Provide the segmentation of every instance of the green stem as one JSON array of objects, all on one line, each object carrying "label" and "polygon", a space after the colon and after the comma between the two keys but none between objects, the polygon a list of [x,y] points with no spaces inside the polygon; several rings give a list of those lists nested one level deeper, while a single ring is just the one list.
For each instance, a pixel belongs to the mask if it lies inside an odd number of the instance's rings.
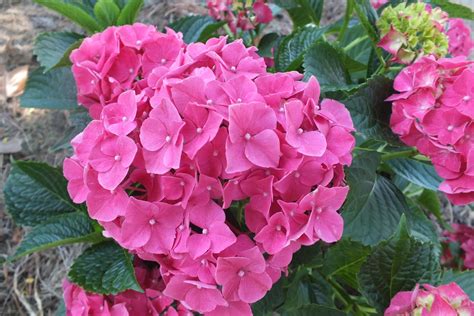
[{"label": "green stem", "polygon": [[233,33],[228,25],[229,24],[224,24],[223,27],[224,30],[229,37],[230,40],[234,40],[235,38],[235,37],[234,33]]},{"label": "green stem", "polygon": [[325,277],[328,283],[332,286],[335,291],[335,293],[338,298],[343,304],[345,308],[347,311],[352,309],[352,307],[353,303],[351,298],[350,297],[341,286],[330,277]]},{"label": "green stem", "polygon": [[338,36],[337,40],[340,41],[342,40],[348,27],[349,22],[353,12],[353,0],[348,0],[344,18],[343,24]]},{"label": "green stem", "polygon": [[382,161],[386,161],[391,159],[408,157],[412,157],[418,154],[418,153],[416,149],[409,149],[411,150],[400,151],[391,153],[387,153],[383,155],[382,155],[381,159]]},{"label": "green stem", "polygon": [[360,37],[356,39],[351,42],[346,46],[342,49],[346,52],[363,41],[369,38],[368,35],[367,35]]}]

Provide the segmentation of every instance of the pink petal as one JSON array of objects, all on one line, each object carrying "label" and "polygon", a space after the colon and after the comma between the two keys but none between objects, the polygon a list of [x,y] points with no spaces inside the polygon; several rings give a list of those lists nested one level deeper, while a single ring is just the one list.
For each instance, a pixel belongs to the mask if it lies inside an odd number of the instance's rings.
[{"label": "pink petal", "polygon": [[272,281],[267,273],[254,273],[250,272],[240,280],[240,285],[238,291],[239,298],[243,301],[247,303],[253,303],[259,300],[264,297],[267,292],[272,286]]},{"label": "pink petal", "polygon": [[254,136],[246,143],[245,148],[245,155],[249,161],[258,166],[263,167],[270,168],[274,168],[278,166],[280,151],[280,143],[278,137],[273,130],[265,130]]}]

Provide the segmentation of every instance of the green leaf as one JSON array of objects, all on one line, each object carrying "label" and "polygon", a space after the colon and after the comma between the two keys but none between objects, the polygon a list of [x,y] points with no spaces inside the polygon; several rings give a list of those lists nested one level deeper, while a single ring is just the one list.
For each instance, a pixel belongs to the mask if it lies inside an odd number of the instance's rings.
[{"label": "green leaf", "polygon": [[437,192],[424,189],[420,196],[418,196],[416,200],[421,207],[427,211],[435,216],[441,225],[442,224],[446,229],[447,225],[442,215],[441,204]]},{"label": "green leaf", "polygon": [[115,24],[118,18],[120,13],[120,9],[114,1],[115,0],[98,0],[94,7],[94,13],[96,17],[100,24],[104,29]]},{"label": "green leaf", "polygon": [[433,166],[427,163],[422,162],[418,160],[407,158],[398,158],[394,159],[391,159],[386,162],[392,169],[396,174],[413,183],[424,188],[431,190],[437,190],[442,180],[437,174]]},{"label": "green leaf", "polygon": [[344,219],[344,236],[360,242],[365,245],[375,245],[393,234],[401,216],[405,212],[410,212],[404,197],[397,187],[386,178],[375,173],[380,161],[380,155],[373,152],[365,152],[355,157],[351,166],[347,171],[347,178],[350,188],[349,194],[343,208],[342,215]]},{"label": "green leaf", "polygon": [[265,34],[260,41],[258,45],[258,54],[263,57],[272,57],[275,55],[274,54],[273,50],[277,48],[278,45],[281,41],[282,37],[276,33],[272,32],[272,33]]},{"label": "green leaf", "polygon": [[183,32],[183,39],[186,43],[190,43],[200,41],[204,41],[210,38],[225,22],[217,22],[209,16],[189,16],[176,21],[168,26],[177,32]]},{"label": "green leaf", "polygon": [[330,306],[334,305],[332,298],[333,292],[331,285],[318,273],[310,274],[308,269],[302,266],[300,266],[294,275],[288,286],[287,296],[284,304],[281,310],[288,310],[297,309],[308,304],[320,304]]},{"label": "green leaf", "polygon": [[[46,221],[53,216],[75,211],[75,206],[66,194],[66,181],[59,170],[42,163],[22,161],[18,161],[13,164],[13,168],[5,184],[4,193],[6,205],[10,214],[17,224],[22,225],[33,226]],[[53,185],[44,185],[43,177]],[[33,169],[34,175],[29,171]],[[30,168],[26,168],[29,164]]]},{"label": "green leaf", "polygon": [[307,246],[303,247],[294,254],[291,263],[291,267],[296,269],[298,266],[302,265],[307,268],[312,268],[321,267],[323,264],[323,257],[321,243],[317,243],[311,246]]},{"label": "green leaf", "polygon": [[64,58],[68,59],[72,47],[77,47],[78,43],[80,43],[83,36],[79,34],[71,32],[47,32],[45,33],[41,33],[36,39],[34,49],[34,53],[37,57],[38,61],[43,68],[45,72],[64,63]]},{"label": "green leaf", "polygon": [[89,33],[93,33],[97,32],[101,30],[101,28],[94,18],[90,15],[83,9],[73,4],[65,2],[61,0],[35,0],[33,1],[56,12],[64,16],[77,24],[83,28]]},{"label": "green leaf", "polygon": [[53,69],[45,73],[41,67],[29,74],[25,90],[20,99],[20,103],[22,107],[46,108],[51,109],[72,109],[77,108],[76,85],[70,68],[63,67],[61,68]]},{"label": "green leaf", "polygon": [[410,236],[404,215],[400,221],[396,234],[387,241],[381,242],[372,252],[362,266],[358,276],[360,287],[363,294],[373,306],[377,308],[379,312],[383,312],[389,304],[392,297],[400,291],[408,290],[412,290],[417,283],[432,283],[436,282],[439,276],[439,258],[435,253],[432,243],[423,243]]},{"label": "green leaf", "polygon": [[435,252],[439,255],[441,252],[441,246],[438,233],[436,228],[433,223],[418,206],[413,203],[409,203],[409,210],[411,211],[405,213],[411,237],[423,242],[431,242],[434,246]]},{"label": "green leaf", "polygon": [[470,8],[469,7],[446,0],[428,0],[430,1],[425,1],[439,7],[444,11],[448,13],[450,18],[461,18],[465,19],[474,20],[474,11]]},{"label": "green leaf", "polygon": [[348,315],[344,312],[337,309],[325,306],[316,304],[309,304],[299,307],[298,309],[290,310],[286,311],[281,314],[284,316],[313,316],[317,315],[332,316],[343,316]]},{"label": "green leaf", "polygon": [[83,108],[78,108],[80,109],[70,111],[69,119],[71,126],[65,131],[63,137],[49,150],[53,151],[57,151],[72,148],[70,143],[73,138],[83,131],[86,126],[88,125],[91,120],[91,118],[87,110]]},{"label": "green leaf", "polygon": [[305,78],[309,78],[312,74],[317,78],[323,91],[332,90],[336,90],[348,88],[351,82],[348,70],[345,68],[344,63],[345,58],[341,52],[341,51],[335,48],[325,41],[319,41],[310,47],[304,57],[304,61],[303,63]]},{"label": "green leaf", "polygon": [[59,306],[57,308],[56,313],[55,311],[54,316],[66,316],[66,308],[65,303],[63,298],[60,298]]},{"label": "green leaf", "polygon": [[50,166],[45,163],[33,161],[16,161],[14,165],[20,169],[37,183],[48,190],[50,192],[58,199],[68,204],[73,207],[76,207],[77,205],[73,203],[69,196],[67,189],[67,181],[63,175],[61,170],[57,168]]},{"label": "green leaf", "polygon": [[77,284],[87,291],[102,294],[116,294],[128,289],[143,292],[139,285],[135,276],[132,261],[132,256],[113,241],[107,241],[93,246],[89,248],[76,259],[68,274],[68,278],[73,282]]},{"label": "green leaf", "polygon": [[370,41],[371,41],[366,34],[365,30],[361,24],[356,24],[348,29],[344,34],[344,36],[340,42],[340,46],[348,56],[357,61],[366,65],[368,64],[371,50],[372,49]]},{"label": "green leaf", "polygon": [[381,76],[377,76],[368,80],[366,85],[361,86],[352,96],[342,101],[350,112],[356,129],[356,134],[363,139],[373,139],[385,141],[398,144],[398,137],[393,134],[389,125],[391,110],[391,104],[384,100],[393,93],[393,82],[389,79]]},{"label": "green leaf", "polygon": [[277,0],[273,2],[280,7],[286,9],[291,18],[293,22],[294,27],[301,27],[311,23],[318,25],[320,21],[322,14],[324,0]]},{"label": "green leaf", "polygon": [[133,24],[136,20],[139,12],[143,6],[144,2],[144,0],[128,0],[125,5],[122,9],[118,17],[116,24],[119,25]]},{"label": "green leaf", "polygon": [[45,222],[33,228],[24,238],[14,254],[13,259],[36,252],[62,245],[84,242],[90,242],[103,239],[101,232],[95,232],[91,221],[86,214],[77,212],[65,214],[56,216],[49,219]]},{"label": "green leaf", "polygon": [[453,282],[457,283],[469,296],[471,300],[474,300],[474,270],[470,270],[462,272],[447,270],[443,275],[442,279],[440,283],[443,284],[447,284]]},{"label": "green leaf", "polygon": [[360,243],[346,239],[343,239],[334,245],[335,246],[330,247],[324,259],[323,274],[329,277],[335,276],[342,279],[355,289],[358,289],[357,273],[359,272],[361,266],[370,252],[371,248],[363,245]]},{"label": "green leaf", "polygon": [[308,26],[285,37],[281,42],[275,58],[275,66],[278,71],[288,71],[297,69],[302,65],[304,55],[312,44],[322,36],[326,30],[326,28],[321,28],[314,26]]}]

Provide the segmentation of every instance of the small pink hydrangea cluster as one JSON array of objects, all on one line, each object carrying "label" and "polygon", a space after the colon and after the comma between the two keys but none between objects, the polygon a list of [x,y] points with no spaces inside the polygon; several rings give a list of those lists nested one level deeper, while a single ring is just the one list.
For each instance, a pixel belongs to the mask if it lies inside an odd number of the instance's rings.
[{"label": "small pink hydrangea cluster", "polygon": [[298,72],[267,74],[263,58],[257,56],[255,47],[246,48],[240,40],[227,44],[224,37],[186,45],[178,34],[170,30],[163,34],[148,26],[137,24],[132,26],[112,27],[85,40],[71,55],[80,100],[94,119],[72,142],[74,155],[63,163],[70,195],[76,203],[86,202],[90,216],[104,227],[104,234],[143,259],[158,262],[166,287],[162,293],[199,313],[242,315],[251,314],[249,304],[260,300],[287,268],[294,252],[304,245],[311,245],[320,240],[330,243],[341,239],[344,221],[338,212],[348,193],[343,167],[351,163],[351,152],[354,146],[353,125],[348,111],[340,102],[326,99],[319,103],[320,89],[315,77],[303,83]]},{"label": "small pink hydrangea cluster", "polygon": [[[231,0],[208,0],[207,3],[209,15],[215,19],[221,21],[226,21],[231,31],[236,35],[238,29],[244,31],[253,30],[259,24],[269,24],[273,18],[272,12],[265,0],[256,0],[253,4],[251,8],[243,8],[235,7],[234,9],[235,2]],[[245,0],[241,3],[245,4]]]},{"label": "small pink hydrangea cluster", "polygon": [[456,316],[459,315],[473,315],[474,311],[474,301],[471,301],[469,297],[456,283],[452,283],[435,287],[428,284],[423,284],[423,289],[417,284],[413,291],[407,291],[399,292],[394,296],[390,302],[390,306],[386,309],[384,315],[389,316],[430,315]]},{"label": "small pink hydrangea cluster", "polygon": [[470,27],[466,25],[462,19],[458,18],[452,18],[448,20],[448,28],[447,33],[449,45],[448,49],[450,54],[454,57],[461,56],[469,56],[471,52],[474,47],[474,42],[471,36],[471,31]]},{"label": "small pink hydrangea cluster", "polygon": [[142,293],[132,290],[128,290],[115,295],[104,295],[85,292],[87,291],[65,279],[63,283],[63,294],[66,311],[66,316],[124,316],[143,315],[156,316],[160,315],[167,316],[189,316],[193,315],[186,307],[163,294],[165,286],[158,267],[152,267],[136,259],[135,266],[135,274],[138,281],[144,292]]},{"label": "small pink hydrangea cluster", "polygon": [[396,294],[392,299],[389,306],[385,311],[384,316],[409,316],[411,315],[442,316],[474,315],[474,302],[470,300],[469,296],[456,283],[452,283],[435,287],[428,284],[424,284],[421,289],[418,284],[413,291],[403,291]]},{"label": "small pink hydrangea cluster", "polygon": [[402,141],[410,146],[414,146],[423,154],[430,158],[437,172],[444,180],[438,188],[455,204],[468,204],[474,200],[474,62],[466,60],[464,57],[436,59],[432,57],[424,57],[401,71],[394,81],[394,89],[401,93],[390,96],[388,100],[393,102],[391,121],[392,130],[401,137]]},{"label": "small pink hydrangea cluster", "polygon": [[[461,224],[452,224],[454,231],[446,231],[442,234],[447,238],[448,246],[450,242],[451,243],[458,243],[462,251],[461,258],[463,260],[463,264],[464,268],[469,269],[474,269],[474,228]],[[453,260],[453,255],[450,250],[449,245],[443,253],[443,263],[448,264]]]}]

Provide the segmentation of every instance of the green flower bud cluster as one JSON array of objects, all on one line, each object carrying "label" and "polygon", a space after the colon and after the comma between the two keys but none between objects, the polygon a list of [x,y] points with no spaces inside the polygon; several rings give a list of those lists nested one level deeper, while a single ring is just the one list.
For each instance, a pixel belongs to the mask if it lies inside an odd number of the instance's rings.
[{"label": "green flower bud cluster", "polygon": [[448,17],[447,13],[438,8],[433,9],[422,2],[407,5],[403,3],[395,7],[388,6],[382,13],[378,22],[378,26],[382,37],[391,31],[391,27],[404,36],[406,40],[404,45],[399,52],[405,56],[413,56],[413,59],[420,55],[427,55],[432,54],[438,57],[444,57],[448,52],[448,38],[445,33]]}]

